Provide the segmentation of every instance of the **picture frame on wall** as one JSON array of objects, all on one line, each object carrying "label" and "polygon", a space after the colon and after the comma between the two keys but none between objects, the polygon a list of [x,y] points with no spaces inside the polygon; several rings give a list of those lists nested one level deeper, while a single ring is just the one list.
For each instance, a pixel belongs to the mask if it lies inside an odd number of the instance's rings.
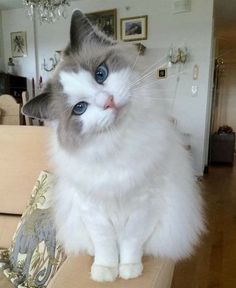
[{"label": "picture frame on wall", "polygon": [[120,19],[120,27],[121,31],[120,32],[121,36],[121,40],[126,41],[146,40],[148,35],[148,16],[146,15],[142,16],[140,16],[124,18]]},{"label": "picture frame on wall", "polygon": [[157,72],[157,78],[159,79],[163,79],[167,78],[167,68],[160,68],[162,69],[158,69]]},{"label": "picture frame on wall", "polygon": [[110,9],[112,10],[107,10],[94,12],[86,14],[86,15],[93,25],[97,26],[100,30],[104,32],[107,36],[113,38],[114,40],[117,39],[117,9]]},{"label": "picture frame on wall", "polygon": [[26,32],[22,31],[17,31],[19,32],[11,32],[11,45],[12,57],[22,57],[27,56],[27,45]]}]

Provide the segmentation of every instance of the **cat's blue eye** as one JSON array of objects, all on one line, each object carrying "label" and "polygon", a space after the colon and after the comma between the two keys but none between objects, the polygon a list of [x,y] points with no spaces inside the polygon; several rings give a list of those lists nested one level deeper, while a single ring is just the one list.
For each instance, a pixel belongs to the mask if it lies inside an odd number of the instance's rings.
[{"label": "cat's blue eye", "polygon": [[95,79],[97,83],[101,84],[107,79],[109,72],[107,66],[105,64],[101,64],[103,65],[98,66],[95,72]]},{"label": "cat's blue eye", "polygon": [[88,104],[87,102],[83,101],[82,101],[78,103],[73,107],[72,113],[75,115],[79,115],[79,116],[83,114],[87,110]]}]

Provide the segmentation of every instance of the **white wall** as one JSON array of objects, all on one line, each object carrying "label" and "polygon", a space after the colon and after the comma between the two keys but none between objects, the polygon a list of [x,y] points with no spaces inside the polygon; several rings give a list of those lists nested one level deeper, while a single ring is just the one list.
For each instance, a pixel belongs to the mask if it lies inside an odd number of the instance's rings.
[{"label": "white wall", "polygon": [[14,9],[12,10],[2,11],[2,22],[3,40],[3,44],[5,64],[5,70],[7,73],[7,65],[9,57],[12,57],[10,33],[20,31],[26,31],[27,35],[27,57],[22,57],[14,58],[15,68],[19,75],[23,76],[28,78],[28,86],[30,89],[31,81],[32,77],[35,77],[35,53],[34,40],[33,25],[31,20],[27,18],[23,9]]},{"label": "white wall", "polygon": [[[195,161],[197,173],[201,174],[204,167],[205,158],[204,143],[206,138],[205,134],[208,123],[207,113],[209,108],[208,101],[211,54],[212,17],[213,13],[213,0],[192,0],[192,10],[190,13],[178,14],[173,15],[172,10],[173,0],[148,0],[144,1],[132,0],[82,0],[72,2],[68,11],[69,16],[74,8],[79,8],[85,12],[92,12],[101,10],[117,8],[118,24],[118,40],[119,38],[119,19],[124,17],[144,15],[148,15],[148,23],[149,31],[147,40],[142,42],[147,48],[144,58],[142,58],[148,66],[161,59],[160,65],[166,62],[166,56],[171,45],[180,45],[185,44],[188,48],[190,52],[190,59],[185,65],[172,67],[168,71],[169,77],[165,80],[159,80],[158,84],[159,86],[158,91],[159,95],[169,98],[172,105],[172,112],[177,120],[177,125],[181,131],[191,134],[191,139],[192,151]],[[66,46],[69,34],[69,28],[70,16],[66,20],[61,19],[54,24],[49,24],[37,25],[37,41],[38,45],[37,49],[39,57],[39,73],[45,81],[50,74],[42,69],[43,58],[48,59],[54,55],[55,50],[59,50]],[[10,50],[9,33],[13,31],[27,31],[29,56],[18,61],[24,76],[31,77],[35,77],[34,50],[32,46],[33,40],[32,22],[24,17],[22,9],[12,11],[3,11],[4,48],[6,61],[10,54]],[[192,70],[195,63],[199,66],[199,78],[194,84],[192,78]],[[198,97],[192,97],[191,89],[193,84],[198,86]],[[151,79],[155,81],[155,73]],[[179,81],[177,85],[177,77],[179,74]],[[18,18],[17,22],[13,20]]]}]

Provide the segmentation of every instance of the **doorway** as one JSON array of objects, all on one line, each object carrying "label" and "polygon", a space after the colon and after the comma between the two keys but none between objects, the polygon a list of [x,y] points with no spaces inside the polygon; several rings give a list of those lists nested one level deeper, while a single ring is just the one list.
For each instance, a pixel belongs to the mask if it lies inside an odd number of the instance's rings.
[{"label": "doorway", "polygon": [[226,5],[219,0],[215,0],[215,12],[214,16],[215,20],[215,54],[214,77],[212,101],[211,116],[209,153],[208,164],[219,162],[232,165],[234,160],[235,143],[236,119],[236,31],[236,19],[234,11],[236,11],[236,1],[231,1]]}]

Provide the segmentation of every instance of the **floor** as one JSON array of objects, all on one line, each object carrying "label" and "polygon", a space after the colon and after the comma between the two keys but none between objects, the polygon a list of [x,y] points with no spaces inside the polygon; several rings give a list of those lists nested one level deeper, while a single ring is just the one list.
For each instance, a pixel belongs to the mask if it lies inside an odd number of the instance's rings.
[{"label": "floor", "polygon": [[202,239],[201,243],[197,249],[195,255],[187,261],[177,264],[171,288],[236,288],[236,167],[215,166],[209,168],[209,174],[202,180],[203,192],[206,202],[206,210],[208,225],[208,233]]}]

